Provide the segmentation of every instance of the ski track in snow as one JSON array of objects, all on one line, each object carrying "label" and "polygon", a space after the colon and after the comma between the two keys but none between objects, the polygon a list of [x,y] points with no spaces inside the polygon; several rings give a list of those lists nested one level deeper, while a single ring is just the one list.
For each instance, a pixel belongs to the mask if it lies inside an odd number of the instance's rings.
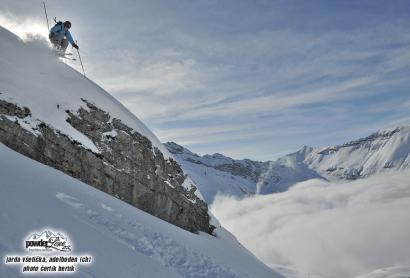
[{"label": "ski track in snow", "polygon": [[[215,263],[211,257],[199,254],[188,249],[182,246],[175,241],[142,225],[137,222],[124,219],[121,214],[115,213],[115,210],[101,203],[102,208],[113,217],[104,216],[93,209],[80,202],[76,198],[61,192],[57,192],[56,198],[78,211],[80,215],[85,215],[91,222],[108,230],[115,235],[128,246],[137,252],[154,259],[166,267],[171,267],[184,277],[224,277],[229,278],[244,277],[237,274],[227,267],[222,267]],[[127,229],[122,228],[127,226]]]}]

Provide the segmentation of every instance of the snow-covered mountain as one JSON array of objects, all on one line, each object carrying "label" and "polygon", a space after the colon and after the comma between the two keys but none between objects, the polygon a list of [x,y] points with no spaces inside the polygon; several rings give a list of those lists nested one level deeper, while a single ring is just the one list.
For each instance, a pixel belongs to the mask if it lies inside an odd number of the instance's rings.
[{"label": "snow-covered mountain", "polygon": [[35,233],[31,235],[28,239],[29,240],[38,240],[42,239],[43,240],[47,240],[51,237],[53,236],[57,236],[63,239],[66,239],[65,236],[64,236],[58,232],[56,233],[55,233],[51,231],[47,230],[39,234]]},{"label": "snow-covered mountain", "polygon": [[[73,243],[74,252],[86,252],[94,257],[92,265],[78,270],[75,277],[138,277],[283,277],[263,264],[237,242],[235,238],[220,226],[217,221],[208,211],[207,205],[193,182],[149,129],[122,105],[100,87],[59,60],[47,45],[41,41],[24,42],[10,32],[0,27],[0,248],[1,256],[25,253],[22,242],[31,234],[56,229],[67,235]],[[22,271],[15,267],[1,265],[0,277],[19,277]]]},{"label": "snow-covered mountain", "polygon": [[169,142],[165,144],[169,151],[173,154],[184,169],[198,185],[206,201],[212,203],[214,196],[218,193],[240,196],[245,196],[251,194],[266,194],[284,191],[296,183],[314,178],[320,178],[333,181],[345,181],[368,177],[374,174],[388,171],[410,168],[410,126],[405,126],[392,129],[379,131],[367,137],[336,146],[316,149],[305,146],[298,151],[279,158],[274,161],[260,162],[247,159],[243,160],[235,160],[220,154],[200,156],[173,142]]},{"label": "snow-covered mountain", "polygon": [[367,177],[377,173],[393,170],[407,169],[410,165],[410,126],[405,126],[392,129],[378,131],[367,137],[352,141],[344,144],[317,150],[307,155],[304,161],[311,169],[314,169],[324,177],[331,180],[339,179],[350,180]]}]

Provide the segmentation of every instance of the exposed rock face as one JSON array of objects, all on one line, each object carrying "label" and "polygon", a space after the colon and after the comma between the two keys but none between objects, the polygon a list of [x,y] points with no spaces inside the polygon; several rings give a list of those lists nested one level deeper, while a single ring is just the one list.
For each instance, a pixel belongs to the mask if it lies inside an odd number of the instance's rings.
[{"label": "exposed rock face", "polygon": [[[249,160],[245,160],[243,164],[235,162],[231,164],[224,164],[216,166],[214,167],[217,169],[221,171],[228,172],[236,176],[249,177],[254,181],[256,181],[260,174],[260,170],[253,165]],[[257,161],[255,164],[258,163]]]},{"label": "exposed rock face", "polygon": [[218,153],[211,155],[205,155],[202,157],[196,154],[191,152],[183,147],[179,145],[174,142],[168,142],[164,144],[171,153],[177,156],[182,155],[186,161],[204,166],[213,168],[217,170],[229,173],[233,175],[251,179],[256,182],[261,173],[263,167],[267,167],[262,162],[249,160],[250,159],[236,160]]},{"label": "exposed rock face", "polygon": [[[193,159],[189,157],[185,159],[191,163],[200,164],[206,167],[210,167],[221,171],[230,173],[231,174],[236,176],[240,176],[245,178],[249,178],[254,181],[257,181],[257,179],[260,174],[260,170],[255,166],[258,162],[253,163],[246,161],[242,161],[242,163],[239,163],[234,161],[218,165],[211,165],[207,164],[202,161]],[[259,166],[261,165],[256,165]]]},{"label": "exposed rock face", "polygon": [[152,146],[151,141],[122,123],[119,119],[112,118],[109,114],[83,99],[88,109],[81,108],[77,111],[67,111],[67,121],[76,129],[91,139],[101,153],[93,152],[72,139],[42,122],[30,130],[22,126],[31,116],[29,108],[21,108],[14,104],[0,100],[0,141],[14,150],[40,162],[44,163],[147,212],[182,228],[194,232],[203,231],[211,234],[214,227],[210,225],[207,204],[194,194],[196,189],[193,184],[188,190],[183,185],[186,178],[180,166],[172,159],[165,159],[163,155],[157,148]]},{"label": "exposed rock face", "polygon": [[379,140],[389,140],[395,133],[400,132],[400,128],[394,128],[396,129],[386,131],[384,132],[377,132],[370,135],[364,138],[352,141],[339,145],[331,147],[324,148],[324,149],[318,152],[318,154],[329,155],[334,153],[344,148],[348,148],[351,147],[354,149],[359,149],[363,146],[369,148],[377,149],[373,144],[374,141]]}]

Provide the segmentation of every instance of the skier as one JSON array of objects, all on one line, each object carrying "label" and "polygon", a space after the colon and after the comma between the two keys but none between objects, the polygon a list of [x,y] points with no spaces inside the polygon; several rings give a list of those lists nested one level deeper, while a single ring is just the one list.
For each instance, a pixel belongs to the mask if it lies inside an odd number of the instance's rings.
[{"label": "skier", "polygon": [[65,51],[68,45],[68,42],[70,42],[72,46],[78,50],[79,48],[77,44],[75,43],[69,30],[71,27],[71,22],[66,20],[63,24],[60,20],[50,30],[49,38],[54,47],[58,49],[63,53],[65,53]]}]

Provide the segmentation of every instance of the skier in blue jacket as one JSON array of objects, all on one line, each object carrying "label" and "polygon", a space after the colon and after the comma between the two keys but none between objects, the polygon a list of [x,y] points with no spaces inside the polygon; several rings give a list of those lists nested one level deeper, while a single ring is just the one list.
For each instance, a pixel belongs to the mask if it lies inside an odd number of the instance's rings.
[{"label": "skier in blue jacket", "polygon": [[60,50],[64,53],[67,47],[69,42],[74,48],[79,49],[78,45],[75,43],[69,30],[71,27],[71,22],[69,21],[65,21],[64,23],[60,22],[57,22],[54,27],[53,26],[50,30],[49,38],[51,42],[54,46],[55,47]]}]

